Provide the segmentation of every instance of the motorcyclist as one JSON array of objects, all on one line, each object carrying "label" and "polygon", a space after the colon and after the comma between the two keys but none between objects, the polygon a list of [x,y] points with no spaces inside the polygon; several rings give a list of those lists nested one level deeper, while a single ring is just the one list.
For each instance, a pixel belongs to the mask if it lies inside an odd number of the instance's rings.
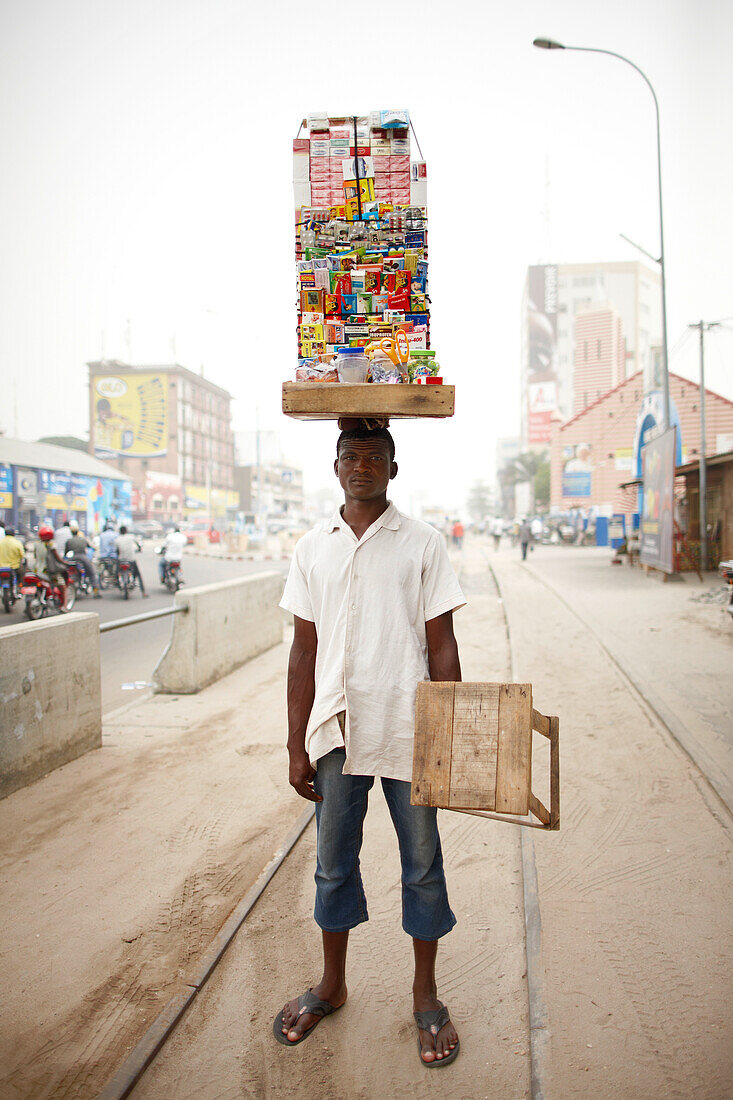
[{"label": "motorcyclist", "polygon": [[186,537],[180,530],[177,524],[174,529],[168,533],[164,541],[163,550],[159,564],[160,582],[164,584],[169,563],[175,561],[180,562],[187,542]]},{"label": "motorcyclist", "polygon": [[77,521],[71,521],[70,525],[71,535],[66,544],[66,554],[72,553],[74,559],[86,572],[92,584],[94,598],[101,598],[96,571],[90,555],[91,546],[85,535],[81,533]]},{"label": "motorcyclist", "polygon": [[71,535],[71,528],[66,516],[63,523],[54,533],[54,546],[61,558],[63,558],[66,552],[66,544]]},{"label": "motorcyclist", "polygon": [[47,577],[50,583],[58,588],[61,596],[61,605],[59,609],[63,614],[66,610],[66,585],[68,578],[68,571],[54,544],[54,531],[50,526],[44,525],[39,528],[38,534],[39,544],[36,554],[36,566],[38,571]]},{"label": "motorcyclist", "polygon": [[4,529],[4,537],[0,537],[0,567],[9,568],[13,570],[16,581],[19,585],[22,579],[25,551],[23,544],[15,535],[14,529],[9,526]]},{"label": "motorcyclist", "polygon": [[132,576],[138,580],[143,598],[147,598],[148,595],[145,590],[141,573],[136,558],[136,554],[139,548],[136,540],[134,536],[128,532],[126,526],[122,525],[115,541],[117,556],[119,561],[126,561],[130,563]]}]

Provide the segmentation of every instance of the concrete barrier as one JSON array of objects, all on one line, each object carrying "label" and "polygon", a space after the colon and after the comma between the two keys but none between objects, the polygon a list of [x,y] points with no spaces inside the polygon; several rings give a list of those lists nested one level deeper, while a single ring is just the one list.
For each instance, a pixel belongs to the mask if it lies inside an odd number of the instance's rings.
[{"label": "concrete barrier", "polygon": [[99,619],[95,613],[74,614],[5,628],[0,632],[0,799],[102,744]]},{"label": "concrete barrier", "polygon": [[153,674],[155,691],[159,693],[195,693],[224,676],[247,661],[282,641],[284,620],[283,613],[277,606],[283,590],[284,579],[279,573],[267,572],[180,591],[175,595],[175,606],[188,608],[187,614],[174,615],[171,639]]}]

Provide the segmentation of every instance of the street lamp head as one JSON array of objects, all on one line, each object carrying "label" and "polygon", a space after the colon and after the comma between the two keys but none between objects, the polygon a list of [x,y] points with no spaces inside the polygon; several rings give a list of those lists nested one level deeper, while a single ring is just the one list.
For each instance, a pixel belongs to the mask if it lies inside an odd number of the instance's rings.
[{"label": "street lamp head", "polygon": [[563,45],[554,40],[546,38],[537,38],[533,40],[533,44],[535,47],[549,50],[558,49],[566,49]]}]

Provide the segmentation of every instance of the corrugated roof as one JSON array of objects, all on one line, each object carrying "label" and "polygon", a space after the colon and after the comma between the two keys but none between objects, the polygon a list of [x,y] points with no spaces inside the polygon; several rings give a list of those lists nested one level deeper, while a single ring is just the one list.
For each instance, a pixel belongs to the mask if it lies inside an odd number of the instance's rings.
[{"label": "corrugated roof", "polygon": [[[642,371],[637,371],[592,402],[582,410],[572,416],[559,427],[561,432],[570,425],[604,402],[619,390],[633,382],[638,381],[642,375]],[[674,372],[670,371],[668,376],[682,382],[699,391],[699,384]],[[706,397],[711,397],[729,404],[733,404],[730,399],[706,387],[705,391]]]},{"label": "corrugated roof", "polygon": [[36,467],[54,471],[130,481],[129,476],[110,465],[86,453],[77,450],[56,445],[14,439],[0,435],[0,462],[11,465],[18,465],[32,468]]}]

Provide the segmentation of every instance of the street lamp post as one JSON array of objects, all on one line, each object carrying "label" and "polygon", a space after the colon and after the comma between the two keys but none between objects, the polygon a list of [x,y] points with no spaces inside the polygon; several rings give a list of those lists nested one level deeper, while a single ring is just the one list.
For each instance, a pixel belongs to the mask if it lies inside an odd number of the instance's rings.
[{"label": "street lamp post", "polygon": [[566,46],[551,39],[537,37],[533,42],[534,47],[550,50],[570,50],[578,52],[588,52],[607,55],[621,60],[629,65],[642,77],[649,89],[653,98],[656,115],[658,183],[660,234],[660,256],[659,261],[661,272],[662,296],[662,350],[663,372],[663,390],[665,429],[669,428],[671,423],[670,414],[669,381],[667,342],[666,290],[662,193],[661,148],[659,108],[657,97],[653,87],[645,73],[633,62],[624,56],[609,50],[590,47]]}]

